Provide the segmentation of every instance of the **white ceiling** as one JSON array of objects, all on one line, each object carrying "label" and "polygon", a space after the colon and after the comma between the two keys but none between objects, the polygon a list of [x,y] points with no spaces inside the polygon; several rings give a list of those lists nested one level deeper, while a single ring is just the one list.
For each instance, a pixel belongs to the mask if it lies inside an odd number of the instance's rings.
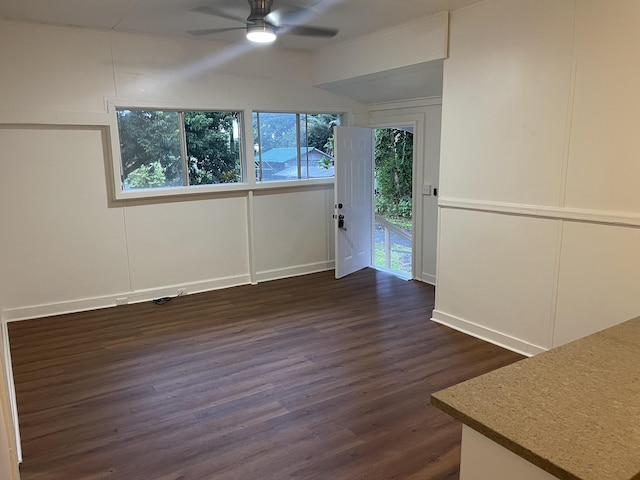
[{"label": "white ceiling", "polygon": [[[238,22],[192,11],[196,6],[208,6],[217,8],[237,17],[246,18],[249,13],[248,0],[0,0],[0,18],[60,25],[75,26],[110,30],[182,37],[190,37],[186,32],[190,30],[243,26]],[[479,0],[274,0],[273,10],[289,5],[311,8],[306,24],[339,28],[338,35],[330,39],[313,38],[290,35],[281,35],[277,42],[278,47],[307,50],[314,50],[346,41],[373,32],[399,25],[421,17],[471,4]],[[198,38],[212,41],[230,43],[245,41],[243,30],[237,30]],[[414,44],[406,48],[417,48]]]}]

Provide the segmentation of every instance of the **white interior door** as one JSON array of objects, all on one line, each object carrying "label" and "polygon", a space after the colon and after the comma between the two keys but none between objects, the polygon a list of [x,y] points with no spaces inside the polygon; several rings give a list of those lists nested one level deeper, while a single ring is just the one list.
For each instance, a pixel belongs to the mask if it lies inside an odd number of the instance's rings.
[{"label": "white interior door", "polygon": [[369,128],[335,127],[334,132],[335,183],[334,194],[335,241],[336,255],[335,277],[340,278],[372,265],[373,193],[373,130]]}]

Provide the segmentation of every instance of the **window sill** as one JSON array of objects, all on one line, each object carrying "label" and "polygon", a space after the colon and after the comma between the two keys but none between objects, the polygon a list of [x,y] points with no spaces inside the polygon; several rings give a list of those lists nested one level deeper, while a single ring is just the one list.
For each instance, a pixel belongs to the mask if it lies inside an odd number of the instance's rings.
[{"label": "window sill", "polygon": [[272,190],[295,189],[320,186],[333,185],[334,181],[333,177],[329,178],[324,178],[303,180],[281,181],[277,181],[251,184],[247,183],[182,187],[160,188],[132,190],[117,190],[115,193],[115,201],[144,200],[151,202],[155,199],[162,199],[194,196],[201,197],[222,196],[253,191],[267,191]]}]

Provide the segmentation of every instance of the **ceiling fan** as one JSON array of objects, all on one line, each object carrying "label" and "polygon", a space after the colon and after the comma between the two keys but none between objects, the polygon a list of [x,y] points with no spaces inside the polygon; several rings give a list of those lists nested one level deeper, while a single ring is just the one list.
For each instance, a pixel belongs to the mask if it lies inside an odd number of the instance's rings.
[{"label": "ceiling fan", "polygon": [[229,14],[217,8],[209,6],[194,7],[193,11],[245,23],[245,27],[215,28],[189,31],[188,33],[195,36],[200,36],[235,30],[246,30],[246,36],[248,40],[258,43],[271,43],[275,41],[278,33],[284,33],[303,36],[331,38],[338,33],[338,29],[326,27],[318,27],[301,24],[312,16],[312,11],[301,7],[290,7],[272,11],[273,0],[248,0],[251,12],[246,19]]}]

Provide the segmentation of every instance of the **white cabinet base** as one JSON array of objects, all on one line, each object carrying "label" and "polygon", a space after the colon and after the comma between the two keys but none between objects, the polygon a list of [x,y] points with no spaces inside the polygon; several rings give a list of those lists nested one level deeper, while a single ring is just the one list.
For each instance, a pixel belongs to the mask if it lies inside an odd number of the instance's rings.
[{"label": "white cabinet base", "polygon": [[463,424],[460,480],[558,480],[558,478],[541,469],[467,426]]}]

